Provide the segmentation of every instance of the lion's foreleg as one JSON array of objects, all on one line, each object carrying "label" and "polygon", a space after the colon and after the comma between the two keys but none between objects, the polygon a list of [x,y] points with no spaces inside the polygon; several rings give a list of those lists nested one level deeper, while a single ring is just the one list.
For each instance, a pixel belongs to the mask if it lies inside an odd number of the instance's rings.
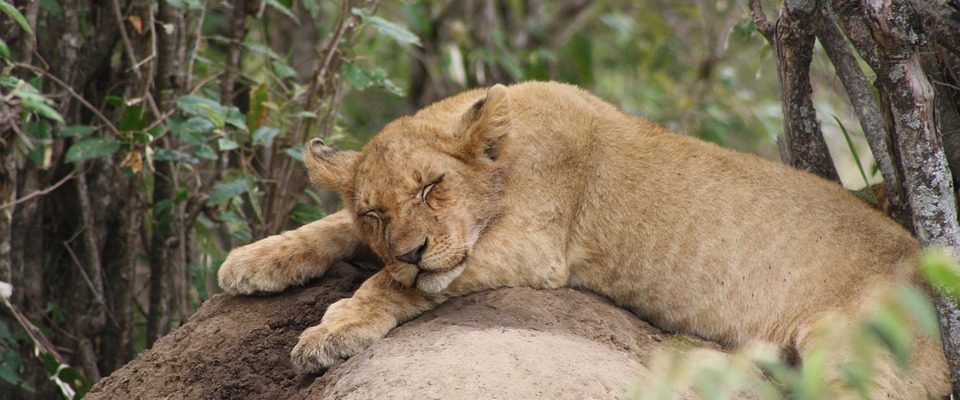
[{"label": "lion's foreleg", "polygon": [[443,299],[438,297],[434,298],[425,296],[414,289],[406,288],[394,280],[385,269],[372,276],[354,293],[353,297],[337,301],[328,307],[320,324],[304,331],[300,336],[298,343],[291,352],[291,357],[294,364],[303,371],[314,372],[327,368],[336,362],[353,356],[384,336],[400,323],[415,317],[439,304]]},{"label": "lion's foreleg", "polygon": [[361,243],[354,226],[352,218],[345,209],[294,230],[271,236],[245,246],[232,250],[220,268],[218,274],[219,284],[227,293],[248,294],[256,292],[278,292],[290,286],[301,284],[311,278],[322,276],[334,263],[345,260],[356,254]]}]

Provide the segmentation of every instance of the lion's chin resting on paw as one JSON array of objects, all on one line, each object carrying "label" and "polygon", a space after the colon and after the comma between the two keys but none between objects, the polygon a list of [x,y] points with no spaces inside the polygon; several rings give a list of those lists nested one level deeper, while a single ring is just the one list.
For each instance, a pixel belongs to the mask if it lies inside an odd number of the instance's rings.
[{"label": "lion's chin resting on paw", "polygon": [[[465,92],[390,123],[360,151],[338,150],[317,139],[307,145],[304,156],[312,182],[342,193],[344,209],[303,227],[233,250],[219,271],[220,285],[229,293],[274,292],[323,274],[333,263],[370,250],[387,264],[352,296],[328,307],[321,324],[305,331],[292,352],[293,363],[305,371],[318,371],[359,352],[395,327],[452,297],[496,287],[581,288],[601,294],[663,329],[693,334],[733,347],[759,341],[794,350],[801,357],[826,338],[820,333],[824,324],[852,324],[876,308],[878,293],[902,282],[920,282],[915,271],[919,247],[909,233],[835,184],[781,165],[676,134],[625,113],[572,85],[532,82]],[[913,341],[909,376],[892,365],[881,366],[869,390],[873,398],[940,398],[950,391],[946,365],[939,340],[919,337]],[[842,371],[828,371],[826,379],[839,380]],[[837,351],[836,365],[850,352]]]}]

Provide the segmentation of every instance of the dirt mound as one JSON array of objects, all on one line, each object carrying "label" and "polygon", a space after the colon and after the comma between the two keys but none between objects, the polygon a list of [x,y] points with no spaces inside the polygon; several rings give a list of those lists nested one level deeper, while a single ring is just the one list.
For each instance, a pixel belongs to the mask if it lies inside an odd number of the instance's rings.
[{"label": "dirt mound", "polygon": [[615,398],[625,396],[630,385],[642,379],[646,373],[643,364],[668,336],[596,295],[568,289],[543,291],[524,288],[500,289],[454,299],[391,332],[386,339],[322,375],[297,375],[287,357],[301,330],[318,323],[327,304],[350,295],[367,275],[343,264],[320,281],[273,296],[250,297],[214,296],[185,325],[157,342],[150,350],[97,384],[87,399],[150,398],[185,399],[256,399],[479,398]]}]

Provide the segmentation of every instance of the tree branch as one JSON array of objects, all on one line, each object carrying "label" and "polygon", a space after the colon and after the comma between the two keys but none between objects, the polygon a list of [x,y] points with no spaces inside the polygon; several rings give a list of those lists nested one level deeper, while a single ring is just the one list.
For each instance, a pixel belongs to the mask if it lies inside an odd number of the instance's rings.
[{"label": "tree branch", "polygon": [[247,32],[245,22],[248,11],[248,0],[233,0],[231,3],[233,8],[229,23],[228,33],[229,40],[229,48],[221,82],[221,103],[226,105],[232,104],[236,93],[234,88],[235,78],[240,67],[242,52],[242,44]]},{"label": "tree branch", "polygon": [[783,160],[796,168],[814,173],[826,179],[839,182],[839,177],[831,159],[817,119],[811,96],[812,92],[809,74],[815,37],[811,29],[817,9],[816,2],[797,0],[787,0],[776,24],[774,40],[778,63],[778,69],[784,118],[784,145],[782,149],[788,157]]},{"label": "tree branch", "polygon": [[55,190],[71,179],[75,177],[75,173],[71,173],[66,176],[54,184],[44,189],[35,191],[23,197],[15,199],[7,203],[0,205],[0,210],[3,210],[25,202],[35,197],[45,195]]},{"label": "tree branch", "polygon": [[114,124],[95,107],[91,104],[82,96],[75,92],[71,86],[54,75],[43,69],[28,64],[18,63],[12,64],[16,67],[27,69],[47,77],[65,90],[74,98],[90,111],[107,126],[109,130],[119,137],[120,136],[120,132]]},{"label": "tree branch", "polygon": [[900,177],[896,169],[888,142],[889,138],[883,123],[878,105],[857,60],[851,52],[843,35],[837,26],[831,13],[824,8],[821,12],[821,21],[817,30],[817,36],[834,66],[857,116],[868,143],[885,183],[885,188],[892,206],[892,217],[909,229],[912,229],[909,207],[904,198]]},{"label": "tree branch", "polygon": [[[954,254],[960,254],[960,233],[952,175],[948,167],[940,136],[935,125],[935,106],[933,89],[922,68],[918,50],[926,41],[926,33],[918,30],[917,15],[904,0],[866,1],[863,6],[870,35],[876,39],[877,47],[885,62],[877,64],[877,80],[887,101],[893,124],[893,138],[901,160],[906,196],[913,211],[913,221],[916,235],[923,248],[940,247],[951,249]],[[955,301],[945,296],[940,296],[935,300],[943,333],[944,351],[949,365],[954,395],[960,394],[960,308]]]},{"label": "tree branch", "polygon": [[775,45],[774,37],[775,31],[775,25],[768,20],[762,9],[762,6],[759,0],[749,0],[749,7],[751,12],[751,16],[758,32],[766,38],[768,42],[773,46]]}]

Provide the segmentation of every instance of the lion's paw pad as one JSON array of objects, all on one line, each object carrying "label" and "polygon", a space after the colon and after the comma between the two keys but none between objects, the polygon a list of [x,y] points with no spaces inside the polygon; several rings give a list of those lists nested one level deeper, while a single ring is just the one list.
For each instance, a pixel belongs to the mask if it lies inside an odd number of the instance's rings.
[{"label": "lion's paw pad", "polygon": [[348,329],[342,329],[332,332],[323,326],[316,326],[306,330],[302,333],[298,342],[291,352],[291,360],[297,369],[304,372],[319,372],[358,353],[368,346],[371,340],[367,340]]}]

